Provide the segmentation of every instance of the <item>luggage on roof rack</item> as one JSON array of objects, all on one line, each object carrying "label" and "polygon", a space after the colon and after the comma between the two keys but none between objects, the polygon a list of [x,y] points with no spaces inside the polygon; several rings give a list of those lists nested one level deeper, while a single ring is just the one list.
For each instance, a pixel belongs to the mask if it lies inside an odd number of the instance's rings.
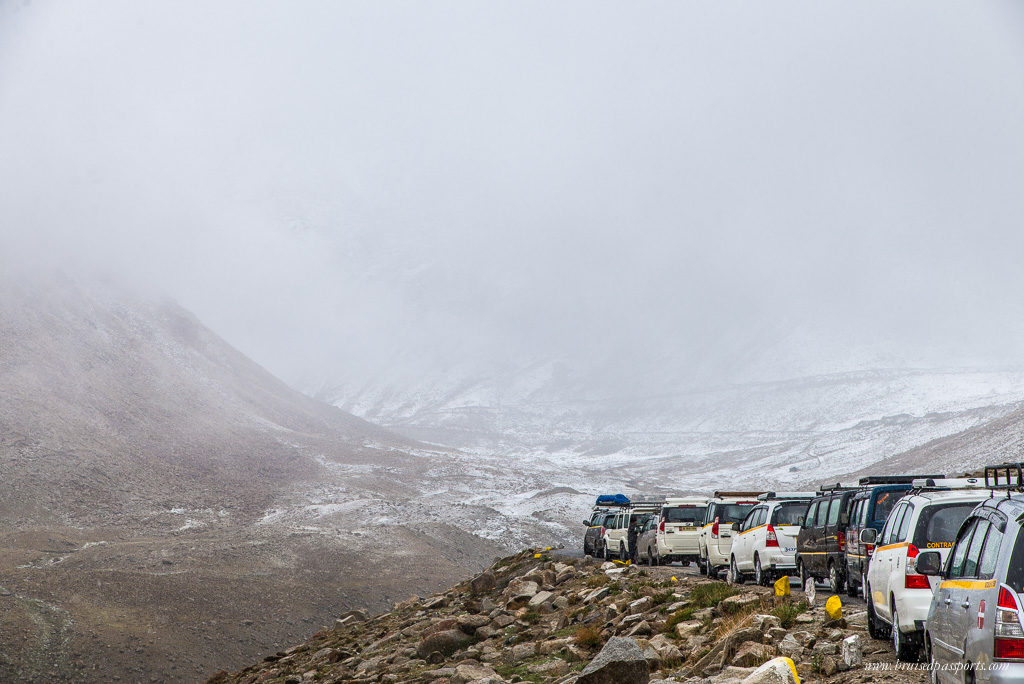
[{"label": "luggage on roof rack", "polygon": [[625,506],[630,504],[630,499],[624,494],[608,494],[604,495],[599,495],[594,506]]},{"label": "luggage on roof rack", "polygon": [[943,479],[947,476],[943,474],[921,474],[917,475],[876,475],[861,477],[858,483],[863,486],[891,484],[912,484],[913,481],[919,479]]}]

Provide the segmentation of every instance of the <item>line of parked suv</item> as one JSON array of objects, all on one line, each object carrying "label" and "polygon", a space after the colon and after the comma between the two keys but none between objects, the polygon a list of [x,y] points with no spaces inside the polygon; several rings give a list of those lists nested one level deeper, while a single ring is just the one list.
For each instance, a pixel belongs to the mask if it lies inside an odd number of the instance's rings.
[{"label": "line of parked suv", "polygon": [[654,566],[669,562],[696,563],[703,574],[741,584],[749,579],[765,586],[784,576],[799,575],[802,588],[810,580],[828,583],[833,592],[863,597],[867,604],[869,633],[877,639],[891,639],[899,660],[930,660],[932,682],[1024,682],[1024,502],[1024,463],[986,466],[983,477],[949,478],[942,475],[875,476],[862,478],[854,485],[835,484],[812,492],[757,492],[715,491],[711,497],[688,497],[632,502],[622,495],[599,497],[584,539],[584,553],[623,560],[630,557],[628,528],[633,521],[640,527],[636,543],[637,560]]}]

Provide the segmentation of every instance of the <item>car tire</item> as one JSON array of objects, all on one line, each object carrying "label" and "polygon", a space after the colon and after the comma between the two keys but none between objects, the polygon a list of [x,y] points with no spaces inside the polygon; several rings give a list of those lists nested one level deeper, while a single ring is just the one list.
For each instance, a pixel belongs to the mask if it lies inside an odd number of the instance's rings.
[{"label": "car tire", "polygon": [[764,572],[758,555],[755,553],[754,562],[754,583],[760,586],[768,586],[768,577],[765,572]]},{"label": "car tire", "polygon": [[876,614],[873,599],[870,591],[870,587],[865,583],[867,598],[867,622],[869,635],[873,638],[879,640],[883,640],[887,639],[889,635],[884,628],[884,624]]},{"label": "car tire", "polygon": [[861,574],[860,594],[861,598],[866,602],[868,597],[867,585],[867,576],[866,571]]},{"label": "car tire", "polygon": [[924,646],[925,652],[929,665],[929,684],[940,684],[938,673],[939,665],[936,660],[933,651],[929,635],[926,632],[924,640]]},{"label": "car tire", "polygon": [[892,643],[897,660],[903,662],[916,662],[919,657],[919,649],[913,641],[905,636],[899,628],[899,617],[898,610],[894,607],[892,615],[893,619],[891,634]]},{"label": "car tire", "polygon": [[836,594],[842,593],[845,585],[844,579],[841,575],[838,566],[833,562],[829,562],[828,567],[828,571],[829,585],[832,592]]},{"label": "car tire", "polygon": [[856,583],[852,581],[851,576],[849,569],[847,571],[847,578],[846,589],[848,597],[853,598],[859,597],[860,593],[860,587]]},{"label": "car tire", "polygon": [[647,552],[647,563],[649,567],[654,567],[656,563],[655,562],[655,558],[653,553],[650,547],[648,547]]},{"label": "car tire", "polygon": [[735,557],[731,557],[727,580],[731,584],[740,585],[744,584],[744,579],[743,575],[738,568],[735,561]]},{"label": "car tire", "polygon": [[603,558],[606,562],[611,560],[607,545],[605,544],[602,549],[602,554]]},{"label": "car tire", "polygon": [[620,544],[619,551],[619,561],[626,562],[629,558],[629,554],[627,553],[625,545]]},{"label": "car tire", "polygon": [[801,558],[797,563],[797,574],[800,578],[800,582],[801,590],[805,590],[807,582],[809,578],[804,564]]}]

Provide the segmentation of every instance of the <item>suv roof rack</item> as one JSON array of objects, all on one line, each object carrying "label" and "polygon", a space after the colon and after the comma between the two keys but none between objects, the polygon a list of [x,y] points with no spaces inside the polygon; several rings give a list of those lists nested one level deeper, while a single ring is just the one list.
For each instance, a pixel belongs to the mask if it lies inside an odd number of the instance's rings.
[{"label": "suv roof rack", "polygon": [[922,478],[916,479],[911,483],[912,487],[911,492],[916,493],[927,491],[946,491],[960,489],[980,489],[986,486],[983,480],[975,477],[969,478]]},{"label": "suv roof rack", "polygon": [[923,479],[943,479],[947,476],[943,474],[921,474],[917,475],[874,475],[862,477],[858,480],[861,486],[892,484],[912,484],[914,480]]},{"label": "suv roof rack", "polygon": [[757,497],[759,501],[766,501],[788,499],[810,499],[816,496],[816,492],[799,492],[795,491],[789,492],[784,491],[780,492],[770,491],[762,494]]},{"label": "suv roof rack", "polygon": [[712,498],[742,498],[747,497],[752,498],[757,497],[764,493],[763,491],[735,491],[715,490]]},{"label": "suv roof rack", "polygon": [[656,507],[664,506],[664,499],[652,499],[648,500],[635,500],[630,502],[629,507],[633,508]]},{"label": "suv roof rack", "polygon": [[861,485],[842,484],[838,482],[834,484],[824,485],[819,486],[815,496],[818,496],[839,491],[852,491],[862,489]]},{"label": "suv roof rack", "polygon": [[985,487],[992,489],[1006,489],[1007,491],[1015,489],[1019,490],[1024,489],[1024,463],[1006,463],[998,465],[993,465],[985,466],[984,473]]}]

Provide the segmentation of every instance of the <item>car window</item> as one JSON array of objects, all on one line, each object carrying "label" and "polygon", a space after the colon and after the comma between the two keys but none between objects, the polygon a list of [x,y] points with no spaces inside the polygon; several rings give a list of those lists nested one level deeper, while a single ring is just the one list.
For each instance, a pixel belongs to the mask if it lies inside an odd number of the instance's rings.
[{"label": "car window", "polygon": [[816,501],[811,504],[807,510],[803,527],[808,528],[813,526],[816,515],[816,512],[819,506],[819,502]]},{"label": "car window", "polygon": [[888,518],[882,538],[881,543],[883,545],[891,544],[895,538],[907,506],[901,505],[895,508]]},{"label": "car window", "polygon": [[949,548],[956,537],[958,530],[976,506],[977,502],[935,504],[925,507],[921,512],[914,535],[913,544],[920,549],[928,549]]},{"label": "car window", "polygon": [[1011,528],[1016,530],[1013,542],[1012,550],[1007,567],[1005,580],[1006,584],[1019,593],[1024,591],[1024,527],[1012,522],[1007,525],[1007,534],[1014,534]]},{"label": "car window", "polygon": [[884,523],[892,511],[899,499],[902,498],[904,492],[901,489],[896,491],[884,491],[880,493],[875,501],[875,503],[872,517],[875,524],[880,524]]},{"label": "car window", "polygon": [[611,527],[615,517],[614,515],[606,515],[601,524],[602,526],[607,528]]},{"label": "car window", "polygon": [[750,511],[741,524],[740,529],[741,531],[745,531],[749,529],[753,526],[752,521],[756,517],[757,512],[755,510]]},{"label": "car window", "polygon": [[870,498],[865,498],[861,500],[860,519],[860,527],[866,527],[869,523],[868,515],[870,507]]},{"label": "car window", "polygon": [[755,526],[760,526],[765,524],[767,517],[767,507],[760,507],[758,511],[757,517],[755,521]]},{"label": "car window", "polygon": [[905,511],[902,516],[894,541],[899,542],[907,541],[910,529],[910,525],[913,517],[914,506],[910,504],[904,505]]},{"label": "car window", "polygon": [[797,525],[800,516],[803,515],[806,508],[806,504],[799,502],[793,503],[783,503],[778,505],[771,513],[770,523],[774,525]]},{"label": "car window", "polygon": [[829,505],[831,500],[829,499],[824,499],[819,502],[818,510],[815,519],[815,526],[820,527],[824,526],[826,522]]},{"label": "car window", "polygon": [[978,575],[981,579],[990,579],[994,577],[1000,549],[1004,533],[998,529],[997,525],[992,525],[987,535],[979,564]]},{"label": "car window", "polygon": [[752,504],[721,504],[718,514],[720,523],[730,523],[742,521],[749,512],[753,506]]},{"label": "car window", "polygon": [[672,507],[662,509],[662,519],[668,523],[686,523],[695,524],[704,519],[706,508],[702,506],[686,506],[682,507]]},{"label": "car window", "polygon": [[842,501],[840,497],[833,498],[829,507],[827,524],[830,526],[834,526],[838,524],[839,515],[842,505]]},{"label": "car window", "polygon": [[977,519],[972,519],[970,525],[965,529],[963,534],[957,540],[953,548],[949,568],[947,573],[949,578],[958,578],[962,576],[962,567],[977,523]]},{"label": "car window", "polygon": [[977,524],[970,544],[967,551],[963,564],[961,572],[961,577],[970,578],[974,578],[978,576],[978,569],[985,537],[991,525],[988,520],[980,519]]}]

